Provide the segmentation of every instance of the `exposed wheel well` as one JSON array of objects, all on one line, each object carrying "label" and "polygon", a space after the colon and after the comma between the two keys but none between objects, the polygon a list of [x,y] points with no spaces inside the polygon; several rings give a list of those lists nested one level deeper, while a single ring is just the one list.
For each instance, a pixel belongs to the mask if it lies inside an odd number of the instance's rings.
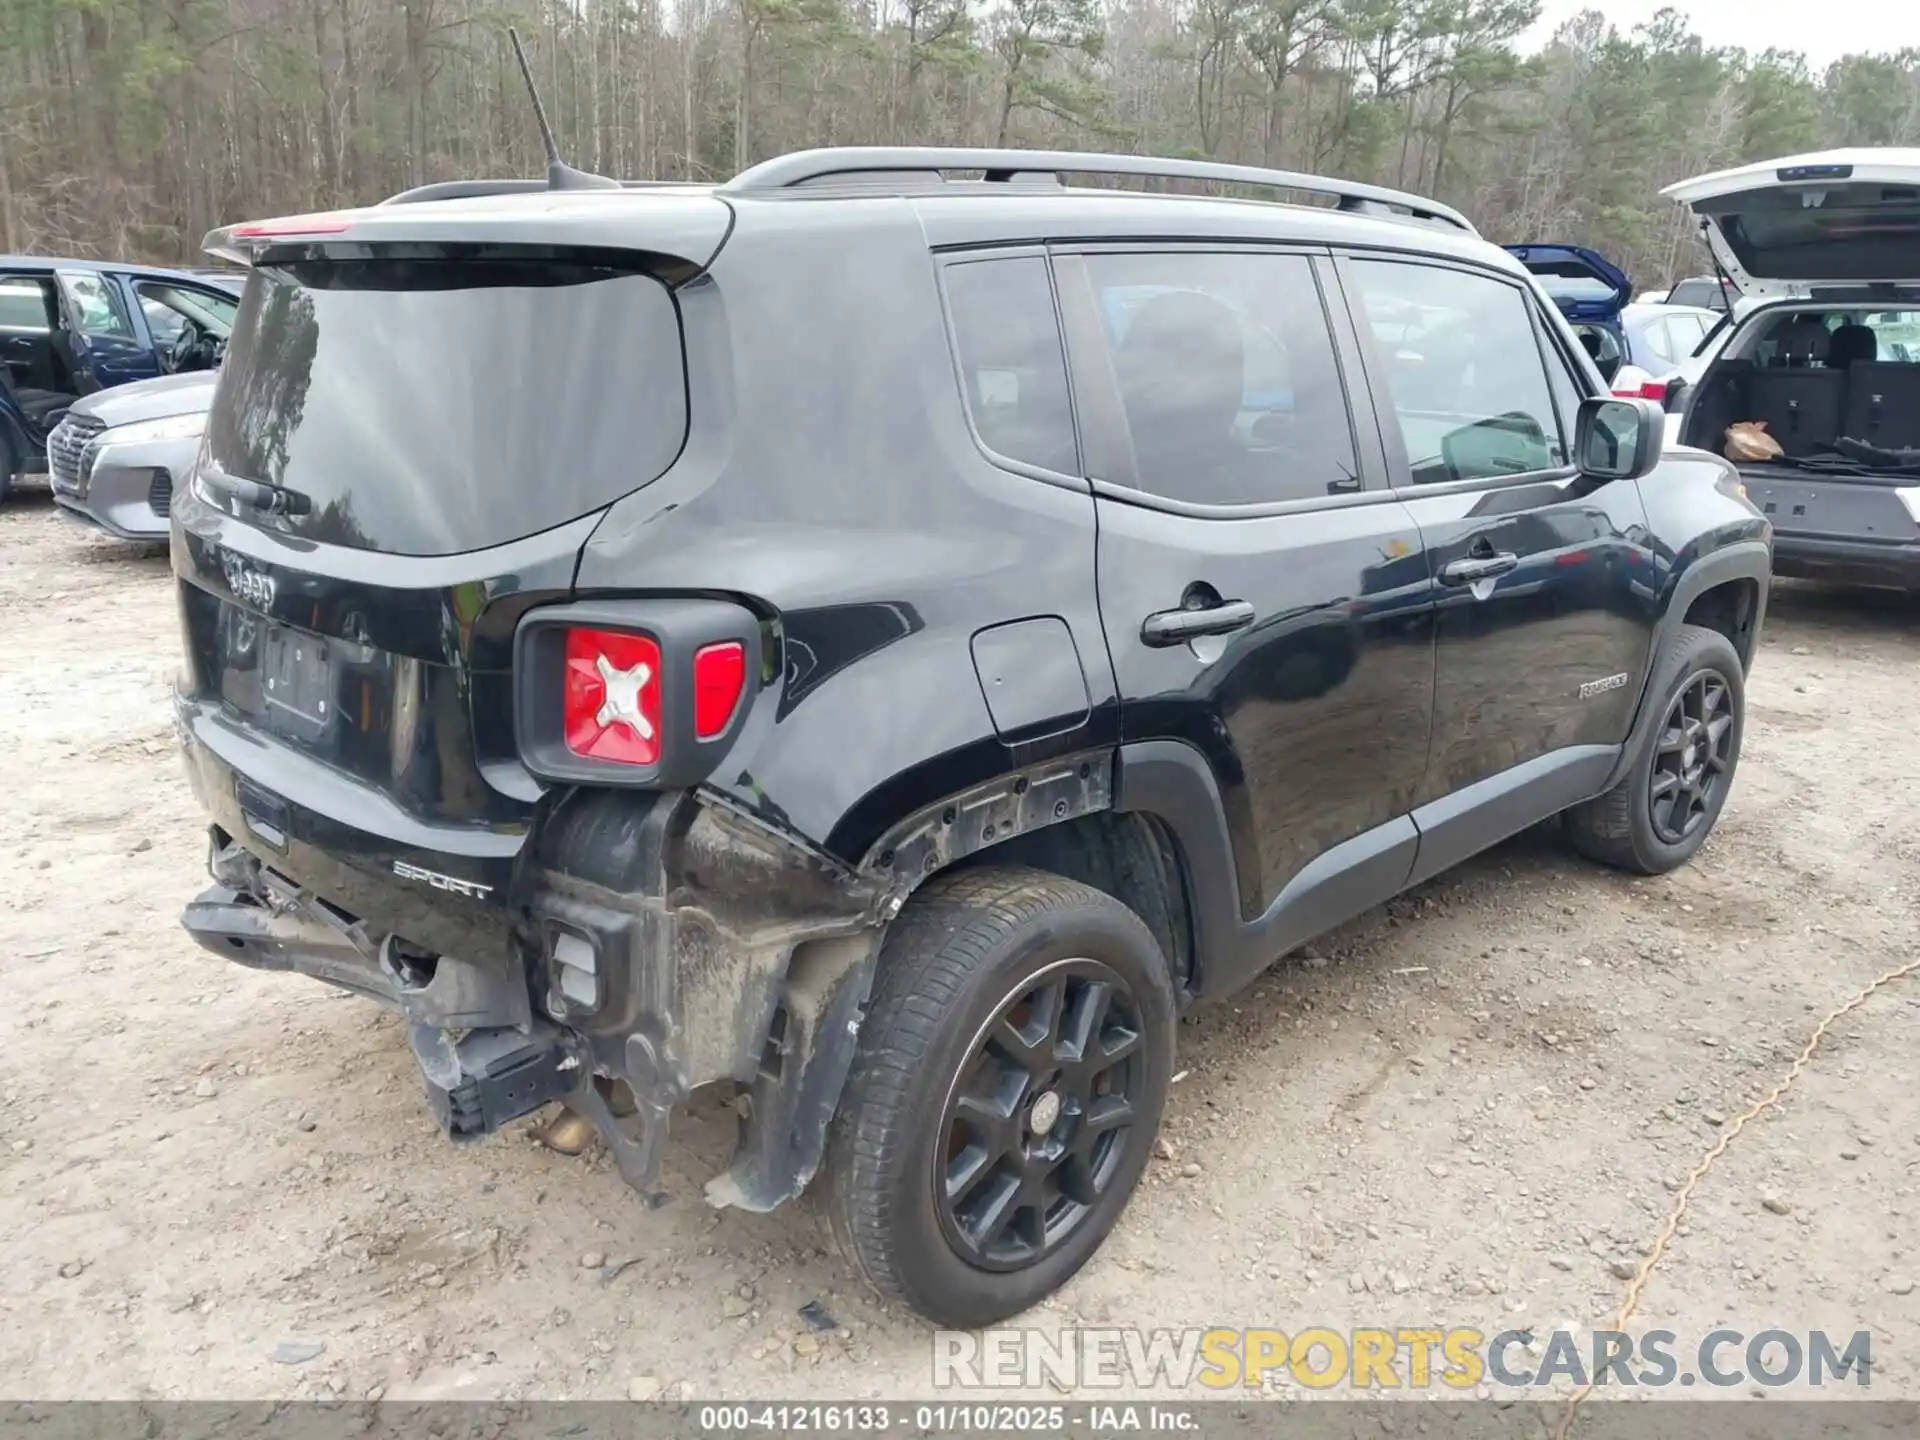
[{"label": "exposed wheel well", "polygon": [[1684,617],[1686,623],[1717,631],[1726,637],[1740,656],[1743,669],[1750,669],[1753,640],[1753,623],[1758,602],[1759,590],[1756,580],[1743,578],[1724,582],[1703,592],[1692,601]]},{"label": "exposed wheel well", "polygon": [[954,870],[1019,863],[1081,881],[1123,902],[1147,924],[1168,959],[1176,992],[1185,990],[1192,974],[1193,949],[1191,915],[1177,842],[1161,823],[1145,814],[1102,811],[1031,831],[973,853],[948,868]]}]

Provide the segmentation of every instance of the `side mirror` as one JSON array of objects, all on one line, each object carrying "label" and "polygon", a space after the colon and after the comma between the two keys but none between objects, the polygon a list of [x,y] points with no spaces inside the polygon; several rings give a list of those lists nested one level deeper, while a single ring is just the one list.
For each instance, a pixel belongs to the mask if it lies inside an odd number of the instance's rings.
[{"label": "side mirror", "polygon": [[1671,414],[1679,413],[1683,406],[1691,385],[1686,379],[1676,376],[1668,382],[1663,401],[1663,407],[1666,413]]},{"label": "side mirror", "polygon": [[1575,444],[1577,464],[1582,474],[1597,481],[1635,480],[1649,473],[1659,461],[1664,435],[1665,413],[1660,405],[1650,400],[1617,398],[1590,398],[1583,401],[1578,412]]}]

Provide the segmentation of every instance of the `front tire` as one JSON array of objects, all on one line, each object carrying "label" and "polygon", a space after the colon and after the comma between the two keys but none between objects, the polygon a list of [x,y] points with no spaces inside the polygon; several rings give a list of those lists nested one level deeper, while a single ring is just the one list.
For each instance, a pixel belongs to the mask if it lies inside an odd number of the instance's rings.
[{"label": "front tire", "polygon": [[1573,847],[1588,858],[1644,876],[1665,873],[1689,861],[1711,831],[1730,791],[1744,730],[1744,676],[1739,657],[1730,641],[1718,631],[1683,624],[1646,703],[1659,706],[1660,720],[1624,778],[1613,789],[1565,812],[1565,827]]},{"label": "front tire", "polygon": [[936,879],[910,900],[886,938],[872,1001],[826,1158],[826,1201],[834,1233],[854,1265],[874,1288],[944,1326],[980,1327],[1026,1309],[1057,1289],[1084,1265],[1114,1226],[1148,1161],[1172,1071],[1175,1027],[1174,998],[1165,958],[1144,923],[1120,901],[1078,882],[1029,869],[981,869]]}]

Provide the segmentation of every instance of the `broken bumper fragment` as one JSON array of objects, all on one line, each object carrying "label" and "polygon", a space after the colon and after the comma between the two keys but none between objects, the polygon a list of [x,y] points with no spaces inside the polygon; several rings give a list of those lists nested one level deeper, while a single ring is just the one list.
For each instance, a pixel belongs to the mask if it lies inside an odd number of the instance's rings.
[{"label": "broken bumper fragment", "polygon": [[[207,749],[188,744],[189,768],[213,818],[210,886],[185,908],[183,925],[209,953],[253,968],[301,973],[371,999],[403,1016],[433,1111],[451,1139],[472,1140],[558,1100],[592,1122],[630,1185],[651,1191],[672,1111],[704,1085],[725,1084],[741,1096],[741,1145],[730,1168],[707,1186],[712,1202],[765,1210],[800,1193],[817,1166],[853,1053],[889,897],[876,885],[760,822],[686,793],[571,792],[546,808],[511,864],[510,877],[486,903],[424,884],[393,891],[392,847],[357,832],[351,851],[338,844],[340,824],[242,778]],[[295,877],[295,870],[335,883],[327,894]],[[263,822],[277,845],[259,842]]]}]

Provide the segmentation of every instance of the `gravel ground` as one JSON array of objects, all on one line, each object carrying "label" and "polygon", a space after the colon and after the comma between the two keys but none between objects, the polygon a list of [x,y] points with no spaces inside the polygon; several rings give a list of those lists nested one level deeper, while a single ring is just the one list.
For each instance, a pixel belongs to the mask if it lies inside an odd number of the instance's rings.
[{"label": "gravel ground", "polygon": [[[806,1207],[761,1217],[705,1209],[698,1187],[729,1151],[731,1116],[709,1107],[677,1124],[658,1208],[642,1205],[601,1155],[571,1161],[534,1146],[522,1125],[473,1148],[447,1145],[428,1116],[398,1021],[300,978],[260,976],[201,957],[175,919],[204,876],[202,829],[173,750],[164,697],[178,651],[166,563],[80,531],[31,493],[0,509],[0,856],[0,1399],[148,1397],[899,1397],[930,1394],[930,1332],[858,1291]],[[1920,833],[1910,809],[1920,776],[1920,607],[1899,597],[1780,584],[1751,688],[1751,722],[1737,788],[1717,832],[1692,867],[1654,881],[1591,869],[1539,834],[1522,837],[1295,954],[1237,1000],[1189,1018],[1161,1156],[1102,1255],[1026,1325],[1333,1326],[1604,1324],[1687,1172],[1745,1106],[1783,1074],[1821,1015],[1912,953],[1920,919]],[[1743,1133],[1708,1179],[1647,1292],[1640,1319],[1695,1338],[1715,1326],[1873,1331],[1875,1396],[1919,1397],[1917,978],[1887,988],[1839,1025],[1784,1106]],[[834,1328],[816,1333],[796,1312],[820,1304]]]}]

